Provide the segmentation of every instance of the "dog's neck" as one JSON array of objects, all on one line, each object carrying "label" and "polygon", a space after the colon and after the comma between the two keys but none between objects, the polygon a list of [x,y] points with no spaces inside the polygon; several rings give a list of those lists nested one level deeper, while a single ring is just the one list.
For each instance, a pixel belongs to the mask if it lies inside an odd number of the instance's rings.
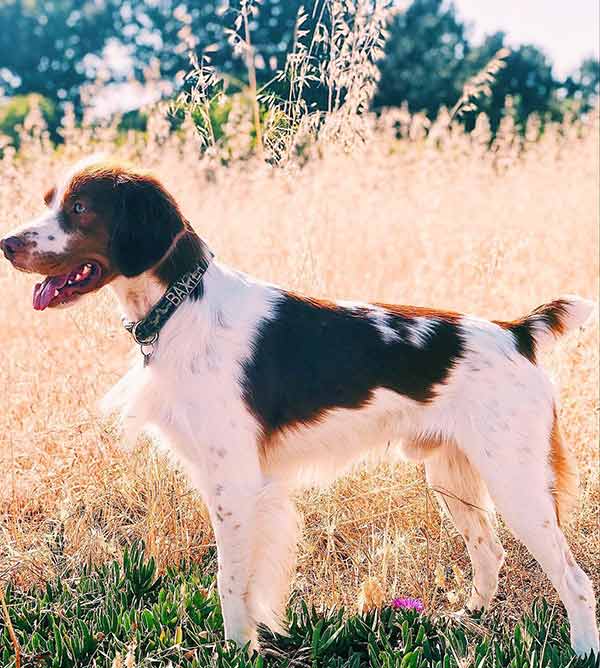
[{"label": "dog's neck", "polygon": [[142,319],[147,315],[154,304],[161,298],[165,291],[165,287],[150,270],[138,276],[130,278],[119,276],[113,280],[110,284],[114,291],[120,304],[123,315],[128,320],[136,322]]},{"label": "dog's neck", "polygon": [[[200,262],[208,260],[210,252],[206,245],[191,228],[187,227],[157,265],[137,276],[129,278],[120,275],[112,281],[111,285],[116,294],[124,315],[128,320],[137,321],[145,318],[151,309],[160,299],[168,288],[183,275],[195,269]],[[204,286],[200,285],[194,291],[196,298],[202,295]]]}]

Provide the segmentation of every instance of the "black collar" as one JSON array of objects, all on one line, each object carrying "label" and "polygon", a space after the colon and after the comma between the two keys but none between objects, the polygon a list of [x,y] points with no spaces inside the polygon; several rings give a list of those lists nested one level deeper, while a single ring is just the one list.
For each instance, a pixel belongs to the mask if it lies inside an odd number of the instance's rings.
[{"label": "black collar", "polygon": [[126,330],[130,332],[135,342],[139,345],[144,358],[144,366],[148,363],[162,328],[180,305],[185,301],[201,282],[215,254],[207,250],[207,253],[194,269],[182,275],[178,280],[171,284],[159,301],[153,306],[145,317],[138,321],[129,321],[123,318],[123,324]]}]

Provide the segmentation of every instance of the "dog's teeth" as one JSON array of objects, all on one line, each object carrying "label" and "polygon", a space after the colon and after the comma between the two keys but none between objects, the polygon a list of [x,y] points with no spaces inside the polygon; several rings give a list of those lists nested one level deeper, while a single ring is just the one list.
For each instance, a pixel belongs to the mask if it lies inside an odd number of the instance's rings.
[{"label": "dog's teeth", "polygon": [[55,289],[54,296],[55,297],[59,295],[59,290],[57,289]]},{"label": "dog's teeth", "polygon": [[67,285],[69,285],[73,284],[73,280],[71,279],[70,278],[67,282]]}]

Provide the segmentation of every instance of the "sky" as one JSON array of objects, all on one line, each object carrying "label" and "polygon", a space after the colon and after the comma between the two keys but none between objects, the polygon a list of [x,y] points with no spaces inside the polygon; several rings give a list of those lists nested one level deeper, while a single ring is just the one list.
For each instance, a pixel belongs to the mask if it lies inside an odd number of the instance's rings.
[{"label": "sky", "polygon": [[532,43],[547,53],[554,65],[554,75],[563,76],[574,71],[586,56],[599,57],[600,9],[598,0],[453,0],[461,19],[472,26],[471,38],[478,44],[486,34],[502,30],[507,34],[507,41],[509,45]]}]

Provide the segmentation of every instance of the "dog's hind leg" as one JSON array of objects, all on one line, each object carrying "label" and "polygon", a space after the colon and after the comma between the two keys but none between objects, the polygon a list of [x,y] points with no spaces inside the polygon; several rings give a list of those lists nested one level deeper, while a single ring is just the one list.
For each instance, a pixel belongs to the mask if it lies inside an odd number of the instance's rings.
[{"label": "dog's hind leg", "polygon": [[504,551],[495,531],[495,510],[484,483],[463,453],[453,443],[448,443],[426,461],[425,466],[427,479],[435,494],[442,508],[452,520],[465,542],[472,563],[473,579],[472,592],[467,607],[472,610],[487,608],[497,590],[498,574],[504,559]]},{"label": "dog's hind leg", "polygon": [[567,611],[571,628],[571,644],[576,653],[582,655],[599,648],[598,630],[595,617],[596,604],[592,583],[576,562],[570,550],[560,525],[572,500],[575,474],[568,464],[565,451],[559,439],[556,415],[553,422],[550,414],[550,429],[541,419],[515,423],[505,418],[506,428],[491,433],[487,422],[488,434],[502,434],[502,442],[480,441],[485,447],[478,449],[473,442],[469,444],[469,454],[484,480],[498,511],[517,538],[521,540],[541,566],[556,589]]}]

